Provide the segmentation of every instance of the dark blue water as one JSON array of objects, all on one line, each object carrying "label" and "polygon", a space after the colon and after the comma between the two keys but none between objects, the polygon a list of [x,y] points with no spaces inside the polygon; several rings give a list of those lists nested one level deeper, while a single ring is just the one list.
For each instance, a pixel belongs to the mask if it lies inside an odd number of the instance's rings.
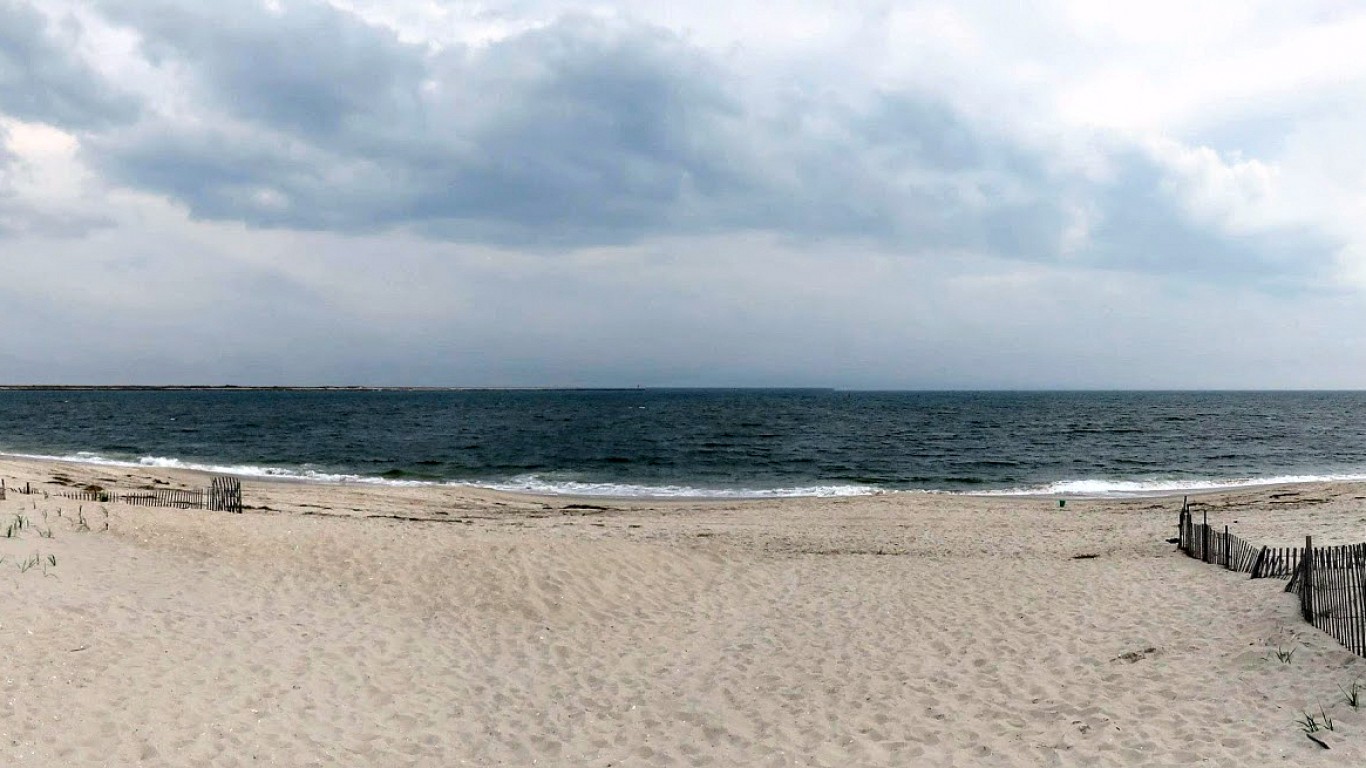
[{"label": "dark blue water", "polygon": [[461,482],[530,490],[624,495],[829,494],[888,489],[1106,494],[1204,487],[1217,483],[1366,476],[1366,393],[889,393],[822,391],[630,390],[622,391],[317,392],[283,391],[0,391],[0,452],[167,466],[230,467],[239,473],[390,482]]}]

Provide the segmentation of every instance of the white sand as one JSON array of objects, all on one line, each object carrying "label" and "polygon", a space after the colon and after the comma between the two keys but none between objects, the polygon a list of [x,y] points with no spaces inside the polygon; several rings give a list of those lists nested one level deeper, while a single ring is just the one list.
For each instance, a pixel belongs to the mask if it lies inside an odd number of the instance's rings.
[{"label": "white sand", "polygon": [[[1300,620],[1280,581],[1250,579],[1184,558],[1171,545],[1179,499],[1116,502],[995,499],[903,494],[854,499],[652,504],[523,497],[464,489],[406,489],[246,483],[247,514],[151,509],[11,494],[0,506],[0,534],[17,513],[37,526],[0,542],[0,682],[0,765],[552,766],[1359,765],[1366,756],[1366,715],[1348,708],[1338,687],[1366,677],[1366,663]],[[1366,541],[1364,491],[1352,486],[1315,486],[1200,497],[1216,522],[1230,522],[1249,539]],[[2,460],[0,477],[57,490],[53,476],[129,489],[157,480],[199,486],[207,481],[192,474]],[[1338,723],[1327,751],[1309,741],[1294,720],[1321,707]],[[55,554],[58,565],[19,572],[18,561]],[[1296,649],[1289,665],[1274,658],[1275,649]],[[92,531],[75,530],[78,506]],[[572,502],[611,509],[566,509]]]}]

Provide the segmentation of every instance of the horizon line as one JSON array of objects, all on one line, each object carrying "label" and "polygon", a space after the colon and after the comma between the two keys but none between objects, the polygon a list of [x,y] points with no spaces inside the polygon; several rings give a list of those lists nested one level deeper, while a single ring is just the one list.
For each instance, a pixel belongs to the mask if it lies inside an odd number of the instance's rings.
[{"label": "horizon line", "polygon": [[900,393],[1182,393],[1364,392],[1366,388],[1315,388],[1311,387],[1239,388],[1164,387],[1156,388],[1108,387],[854,387],[802,385],[472,385],[328,384],[296,385],[250,384],[0,384],[0,391],[443,391],[447,392],[470,391],[778,391]]}]

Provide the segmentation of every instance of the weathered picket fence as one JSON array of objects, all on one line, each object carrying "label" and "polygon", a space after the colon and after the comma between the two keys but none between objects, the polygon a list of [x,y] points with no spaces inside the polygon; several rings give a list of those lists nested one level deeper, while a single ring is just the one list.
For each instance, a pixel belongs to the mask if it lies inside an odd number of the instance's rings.
[{"label": "weathered picket fence", "polygon": [[1187,506],[1183,504],[1179,525],[1180,533],[1180,549],[1191,557],[1235,571],[1251,574],[1251,578],[1290,578],[1298,567],[1301,553],[1300,548],[1257,546],[1231,533],[1227,525],[1220,530],[1208,524],[1207,518],[1200,524],[1195,524]]},{"label": "weathered picket fence", "polygon": [[175,489],[150,489],[126,492],[81,490],[56,492],[54,496],[72,500],[96,502],[122,503],[153,507],[169,507],[187,509],[206,509],[205,492],[200,489],[189,490]]},{"label": "weathered picket fence", "polygon": [[1357,655],[1366,656],[1366,543],[1315,548],[1311,537],[1306,536],[1304,548],[1256,546],[1232,534],[1227,525],[1220,530],[1208,524],[1207,514],[1199,525],[1194,523],[1188,505],[1183,503],[1179,521],[1179,548],[1191,557],[1235,571],[1249,573],[1252,578],[1277,578],[1289,580],[1285,590],[1299,596],[1301,614],[1305,621],[1324,631]]},{"label": "weathered picket fence", "polygon": [[218,510],[239,513],[243,511],[241,484],[237,478],[225,476],[219,476],[212,479],[208,490],[207,507],[211,510]]},{"label": "weathered picket fence", "polygon": [[1357,654],[1366,656],[1366,544],[1314,547],[1311,537],[1306,537],[1305,553],[1286,590],[1300,596],[1301,613],[1305,620],[1329,634]]},{"label": "weathered picket fence", "polygon": [[[92,488],[46,492],[55,497],[77,501],[132,504],[141,506],[189,509],[201,509],[239,513],[243,511],[241,484],[237,478],[221,476],[212,478],[208,489],[179,489],[165,488],[122,491]],[[30,482],[22,486],[11,487],[12,492],[28,495],[45,492],[40,488],[35,489]],[[0,500],[4,500],[5,486],[0,480]]]}]

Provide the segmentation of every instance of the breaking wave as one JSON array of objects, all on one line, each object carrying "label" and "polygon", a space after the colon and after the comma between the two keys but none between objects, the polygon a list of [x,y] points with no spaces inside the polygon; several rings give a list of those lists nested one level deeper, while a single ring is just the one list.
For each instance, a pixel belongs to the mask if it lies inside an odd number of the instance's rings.
[{"label": "breaking wave", "polygon": [[995,496],[1047,496],[1056,495],[1113,498],[1158,496],[1184,492],[1219,491],[1275,485],[1327,482],[1366,482],[1366,474],[1336,474],[1310,475],[1306,474],[1228,479],[1170,479],[1148,480],[1086,479],[1065,480],[1034,486],[997,490],[971,491],[964,495]]},{"label": "breaking wave", "polygon": [[144,456],[135,460],[112,458],[89,452],[78,452],[66,455],[8,454],[21,458],[80,463],[129,468],[154,468],[187,470],[252,478],[336,484],[359,484],[403,487],[426,486],[464,486],[530,494],[632,498],[718,498],[741,499],[802,497],[843,497],[879,494],[885,491],[872,486],[840,484],[777,488],[705,488],[682,485],[653,485],[548,479],[535,475],[523,475],[504,481],[446,481],[397,479],[326,471],[308,468],[291,468],[242,464],[192,462],[170,457]]}]

